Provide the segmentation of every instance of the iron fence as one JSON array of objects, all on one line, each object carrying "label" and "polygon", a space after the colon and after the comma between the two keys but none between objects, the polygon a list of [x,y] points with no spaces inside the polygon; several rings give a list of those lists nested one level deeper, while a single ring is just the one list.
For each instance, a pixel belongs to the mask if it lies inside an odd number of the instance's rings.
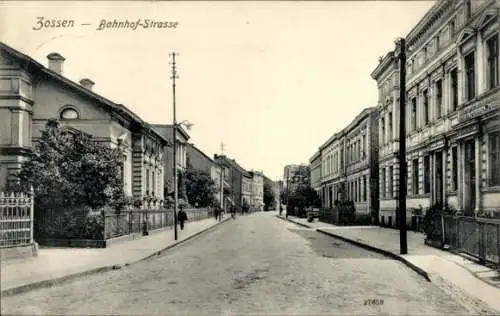
[{"label": "iron fence", "polygon": [[485,219],[460,216],[443,216],[444,243],[452,248],[477,258],[482,261],[494,263],[500,266],[500,221],[490,220]]},{"label": "iron fence", "polygon": [[25,193],[8,193],[0,192],[0,248],[3,248],[32,245],[33,241],[33,225],[34,221],[33,192],[27,194]]},{"label": "iron fence", "polygon": [[[174,223],[174,211],[171,209],[165,209],[161,208],[152,210],[148,209],[140,210],[129,210],[127,211],[106,213],[104,220],[105,239],[108,239],[136,233],[140,233],[145,229],[148,231],[169,227],[173,227]],[[189,222],[199,221],[210,217],[212,213],[207,209],[185,209]],[[146,227],[143,226],[147,223]]]}]

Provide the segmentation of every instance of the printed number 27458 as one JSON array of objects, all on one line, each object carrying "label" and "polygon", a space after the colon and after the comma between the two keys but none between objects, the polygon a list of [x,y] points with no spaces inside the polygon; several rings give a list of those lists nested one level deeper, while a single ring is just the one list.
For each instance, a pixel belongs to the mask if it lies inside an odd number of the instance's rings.
[{"label": "printed number 27458", "polygon": [[371,305],[375,305],[377,306],[382,305],[384,304],[384,300],[382,299],[367,299],[365,300],[364,301],[364,305],[367,306]]}]

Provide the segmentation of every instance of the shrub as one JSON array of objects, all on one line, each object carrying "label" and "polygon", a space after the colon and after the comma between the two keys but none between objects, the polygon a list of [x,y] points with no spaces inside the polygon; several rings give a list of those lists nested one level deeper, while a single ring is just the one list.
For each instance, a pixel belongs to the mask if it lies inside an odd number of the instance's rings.
[{"label": "shrub", "polygon": [[422,225],[427,239],[434,241],[438,241],[442,240],[442,224],[441,220],[442,216],[451,215],[455,215],[456,212],[457,211],[447,205],[443,205],[438,203],[428,209],[425,214]]}]

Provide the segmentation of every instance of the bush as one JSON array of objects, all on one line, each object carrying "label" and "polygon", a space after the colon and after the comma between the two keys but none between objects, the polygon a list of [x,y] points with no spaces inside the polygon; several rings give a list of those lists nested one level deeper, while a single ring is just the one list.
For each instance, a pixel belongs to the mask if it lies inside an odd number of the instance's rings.
[{"label": "bush", "polygon": [[443,205],[438,203],[429,208],[426,212],[423,221],[422,226],[428,240],[437,241],[441,241],[443,236],[442,235],[442,221],[441,223],[442,216],[451,215],[455,215],[457,211],[447,205]]}]

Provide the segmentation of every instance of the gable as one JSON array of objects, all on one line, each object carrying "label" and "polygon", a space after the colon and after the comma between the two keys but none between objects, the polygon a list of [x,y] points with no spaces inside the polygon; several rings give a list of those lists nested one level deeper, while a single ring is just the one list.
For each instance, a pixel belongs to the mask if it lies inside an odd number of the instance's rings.
[{"label": "gable", "polygon": [[458,35],[456,40],[456,44],[459,45],[461,45],[471,38],[475,35],[475,30],[469,27],[467,27],[461,31]]}]

